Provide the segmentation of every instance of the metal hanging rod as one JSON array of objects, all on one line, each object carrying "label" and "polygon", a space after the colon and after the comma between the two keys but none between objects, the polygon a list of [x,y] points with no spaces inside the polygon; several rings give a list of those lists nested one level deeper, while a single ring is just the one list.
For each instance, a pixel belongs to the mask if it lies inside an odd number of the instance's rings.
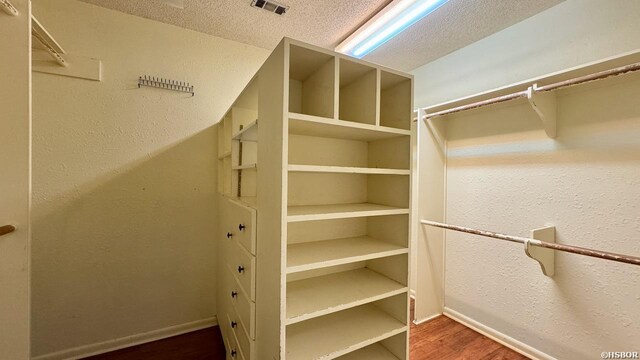
[{"label": "metal hanging rod", "polygon": [[139,77],[138,82],[138,89],[142,86],[152,87],[170,90],[189,93],[193,96],[195,95],[194,86],[187,82],[171,80],[162,78],[158,78],[146,75]]},{"label": "metal hanging rod", "polygon": [[469,228],[426,220],[421,220],[421,224],[462,232],[513,242],[525,244],[528,243],[533,246],[571,253],[625,263],[636,265],[640,265],[640,257],[620,254],[592,249],[546,242],[535,239],[508,235],[489,231]]},{"label": "metal hanging rod", "polygon": [[0,227],[0,236],[2,236],[13,232],[17,229],[12,225],[5,225]]},{"label": "metal hanging rod", "polygon": [[[640,62],[631,64],[603,71],[566,80],[542,86],[534,88],[536,92],[546,92],[562,88],[568,87],[623,74],[640,70]],[[455,107],[432,113],[426,113],[426,118],[433,118],[439,116],[450,114],[482,107],[507,101],[519,98],[527,98],[529,89],[480,101]]]}]

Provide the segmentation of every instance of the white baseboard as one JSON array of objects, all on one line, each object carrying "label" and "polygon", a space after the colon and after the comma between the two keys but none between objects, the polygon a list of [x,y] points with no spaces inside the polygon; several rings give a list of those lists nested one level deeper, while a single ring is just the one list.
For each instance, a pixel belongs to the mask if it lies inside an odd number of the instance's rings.
[{"label": "white baseboard", "polygon": [[85,345],[48,354],[33,357],[32,360],[71,360],[100,354],[133,346],[166,338],[214,326],[218,324],[216,316],[213,317],[183,324],[124,337],[93,344]]},{"label": "white baseboard", "polygon": [[416,319],[412,322],[416,325],[419,325],[432,320],[442,315],[443,314],[434,314],[434,315],[426,317],[427,318],[418,319]]},{"label": "white baseboard", "polygon": [[410,289],[410,297],[415,300],[416,293],[414,289]]},{"label": "white baseboard", "polygon": [[505,346],[523,355],[535,360],[557,360],[557,359],[524,343],[519,341],[496,330],[478,322],[454,310],[445,307],[443,314],[448,317]]}]

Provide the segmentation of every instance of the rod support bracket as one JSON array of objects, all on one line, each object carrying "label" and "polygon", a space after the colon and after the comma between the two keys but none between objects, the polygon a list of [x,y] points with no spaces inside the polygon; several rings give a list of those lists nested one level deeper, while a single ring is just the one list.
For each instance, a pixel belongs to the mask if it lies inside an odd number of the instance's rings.
[{"label": "rod support bracket", "polygon": [[[539,263],[543,274],[549,277],[553,277],[555,274],[555,251],[551,249],[540,247],[535,245],[532,240],[526,240],[524,246],[525,254]],[[556,243],[555,234],[555,226],[554,226],[531,230],[531,237],[536,240],[552,243]]]},{"label": "rod support bracket", "polygon": [[556,95],[554,91],[543,92],[539,91],[538,84],[534,84],[527,89],[527,98],[529,103],[542,122],[545,132],[549,138],[555,138],[557,130],[556,122],[557,114],[557,104]]}]

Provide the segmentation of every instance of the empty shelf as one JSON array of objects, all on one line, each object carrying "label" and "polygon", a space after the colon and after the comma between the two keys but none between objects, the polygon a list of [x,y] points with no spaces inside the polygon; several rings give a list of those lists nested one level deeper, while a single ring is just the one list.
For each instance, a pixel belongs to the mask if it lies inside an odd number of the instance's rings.
[{"label": "empty shelf", "polygon": [[401,136],[409,136],[412,132],[406,130],[347,121],[295,113],[289,112],[289,132],[293,134],[312,136],[337,138],[357,140],[370,141]]},{"label": "empty shelf", "polygon": [[257,164],[253,163],[252,164],[236,165],[235,165],[231,168],[234,170],[240,170],[253,169],[257,169]]},{"label": "empty shelf", "polygon": [[371,345],[343,356],[336,359],[341,360],[398,360],[398,358],[388,351],[385,347],[378,343],[376,343]]},{"label": "empty shelf", "polygon": [[407,326],[390,315],[373,305],[369,304],[347,310],[320,317],[288,326],[286,330],[286,358],[290,360],[305,359],[332,359],[349,353],[403,332],[407,330]]},{"label": "empty shelf", "polygon": [[227,157],[230,157],[231,155],[231,151],[228,151],[218,155],[218,159],[223,159]]},{"label": "empty shelf", "polygon": [[258,142],[258,120],[256,120],[248,124],[240,131],[233,135],[232,139],[234,140],[245,141]]},{"label": "empty shelf", "polygon": [[287,273],[292,273],[334,266],[384,257],[408,253],[408,248],[378,240],[365,236],[360,237],[336,239],[310,242],[296,244],[292,244],[287,247]]},{"label": "empty shelf", "polygon": [[308,165],[296,165],[292,164],[287,166],[290,172],[310,172],[333,173],[342,173],[365,174],[395,175],[410,175],[410,170],[406,169],[373,168],[359,167],[328,166]]},{"label": "empty shelf", "polygon": [[355,307],[402,293],[407,291],[407,287],[378,273],[366,268],[354,270],[289,282],[287,286],[287,325]]},{"label": "empty shelf", "polygon": [[368,203],[362,203],[358,204],[341,204],[319,205],[293,206],[288,206],[288,222],[320,220],[360,217],[405,214],[409,214],[409,209]]}]

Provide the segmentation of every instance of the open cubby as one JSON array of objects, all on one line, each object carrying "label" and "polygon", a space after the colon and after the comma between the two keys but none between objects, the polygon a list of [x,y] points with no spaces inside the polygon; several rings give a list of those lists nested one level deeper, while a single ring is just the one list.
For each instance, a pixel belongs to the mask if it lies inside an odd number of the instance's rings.
[{"label": "open cubby", "polygon": [[401,333],[363,348],[339,357],[335,359],[342,360],[395,360],[407,358],[407,351],[406,347],[407,341],[407,333]]},{"label": "open cubby", "polygon": [[307,165],[383,169],[410,169],[410,136],[399,136],[369,141],[299,135],[289,135],[289,165]]},{"label": "open cubby", "polygon": [[380,126],[389,127],[404,129],[410,129],[412,118],[412,79],[404,76],[382,70],[381,75],[380,112]]},{"label": "open cubby", "polygon": [[407,327],[406,304],[402,306],[407,300],[407,293],[405,293],[315,318],[287,326],[286,335],[287,346],[286,351],[286,358],[290,360],[330,358],[348,354],[354,351],[382,341],[398,334],[406,333]]},{"label": "open cubby", "polygon": [[344,59],[340,59],[339,86],[339,119],[354,122],[376,125],[377,109],[377,69],[360,63]]},{"label": "open cubby", "polygon": [[334,118],[335,100],[335,76],[336,60],[334,56],[293,45],[290,48],[289,91],[289,111],[291,112],[323,117],[330,118]]}]

